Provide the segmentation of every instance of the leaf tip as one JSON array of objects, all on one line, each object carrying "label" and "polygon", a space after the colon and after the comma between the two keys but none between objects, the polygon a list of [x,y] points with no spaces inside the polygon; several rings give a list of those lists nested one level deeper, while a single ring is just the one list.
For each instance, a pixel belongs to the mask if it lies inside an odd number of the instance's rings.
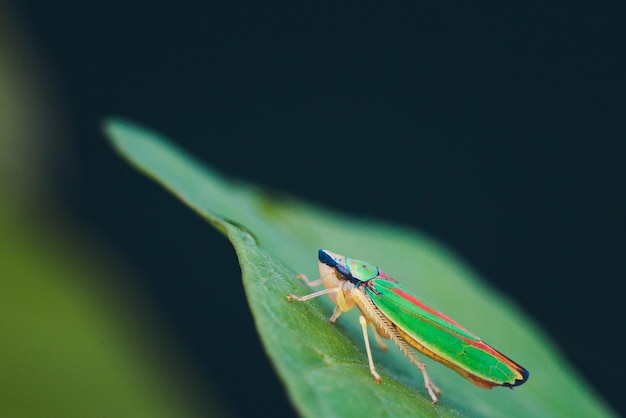
[{"label": "leaf tip", "polygon": [[114,116],[107,116],[101,120],[100,127],[102,131],[109,139],[109,140],[115,144],[121,139],[132,135],[132,133],[141,130],[139,126],[123,118]]}]

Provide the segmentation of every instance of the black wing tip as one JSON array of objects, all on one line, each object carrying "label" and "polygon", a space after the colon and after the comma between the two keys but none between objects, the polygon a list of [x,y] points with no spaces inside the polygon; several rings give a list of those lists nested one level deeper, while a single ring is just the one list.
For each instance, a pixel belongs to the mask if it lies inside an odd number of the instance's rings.
[{"label": "black wing tip", "polygon": [[514,383],[506,383],[502,386],[505,386],[511,388],[522,385],[523,384],[528,380],[529,376],[529,371],[521,367],[520,366],[519,372],[521,373],[522,377],[521,379],[517,379]]}]

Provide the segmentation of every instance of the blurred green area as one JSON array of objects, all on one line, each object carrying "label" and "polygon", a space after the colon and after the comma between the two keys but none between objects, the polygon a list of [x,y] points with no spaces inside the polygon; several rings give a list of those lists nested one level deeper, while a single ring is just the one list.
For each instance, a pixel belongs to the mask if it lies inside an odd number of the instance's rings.
[{"label": "blurred green area", "polygon": [[130,270],[83,225],[69,216],[55,192],[54,181],[61,167],[71,164],[71,151],[63,139],[64,133],[62,104],[46,76],[43,63],[30,46],[19,23],[6,4],[0,4],[0,172],[0,417],[79,417],[92,416],[125,417],[179,417],[228,415],[211,394],[211,388],[186,360],[184,352],[163,320],[136,286]]}]

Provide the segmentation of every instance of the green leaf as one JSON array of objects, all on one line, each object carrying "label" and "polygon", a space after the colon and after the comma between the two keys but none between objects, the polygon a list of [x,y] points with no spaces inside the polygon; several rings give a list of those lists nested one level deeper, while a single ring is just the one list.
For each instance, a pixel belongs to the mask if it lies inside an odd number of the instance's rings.
[{"label": "green leaf", "polygon": [[[471,268],[442,244],[416,231],[388,223],[362,219],[334,212],[225,178],[177,148],[158,134],[121,120],[109,120],[104,127],[117,150],[140,170],[161,184],[227,236],[234,246],[240,262],[245,290],[262,341],[296,408],[305,416],[341,417],[366,415],[379,417],[420,416],[512,416],[526,417],[535,416],[609,416],[613,413],[583,382],[550,341],[528,317],[485,283]],[[498,388],[487,390],[478,388],[438,363],[427,361],[430,375],[443,392],[439,405],[433,406],[424,388],[421,375],[392,345],[386,354],[373,345],[374,360],[383,381],[377,386],[369,371],[355,310],[343,315],[334,326],[328,322],[333,306],[325,297],[303,303],[286,301],[286,294],[306,294],[312,291],[294,276],[301,272],[317,278],[317,248],[325,248],[338,253],[372,262],[439,309],[530,370],[529,382],[513,390]]]}]

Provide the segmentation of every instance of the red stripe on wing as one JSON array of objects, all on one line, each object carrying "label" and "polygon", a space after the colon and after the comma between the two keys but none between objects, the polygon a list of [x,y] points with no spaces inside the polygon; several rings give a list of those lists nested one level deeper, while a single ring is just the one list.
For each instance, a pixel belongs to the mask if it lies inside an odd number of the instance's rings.
[{"label": "red stripe on wing", "polygon": [[[488,353],[506,364],[511,368],[518,371],[523,377],[524,375],[525,369],[489,345],[485,343],[478,337],[474,340],[459,334],[455,335],[470,345]],[[436,311],[419,300],[414,296],[397,288],[393,288],[392,291],[398,295],[416,305],[422,309],[465,331],[473,336],[474,334],[458,323],[440,312]]]},{"label": "red stripe on wing", "polygon": [[422,309],[434,315],[455,326],[473,335],[471,332],[449,317],[437,311],[426,305],[420,301],[414,296],[402,290],[397,288],[393,288],[392,291],[398,295],[416,305]]}]

